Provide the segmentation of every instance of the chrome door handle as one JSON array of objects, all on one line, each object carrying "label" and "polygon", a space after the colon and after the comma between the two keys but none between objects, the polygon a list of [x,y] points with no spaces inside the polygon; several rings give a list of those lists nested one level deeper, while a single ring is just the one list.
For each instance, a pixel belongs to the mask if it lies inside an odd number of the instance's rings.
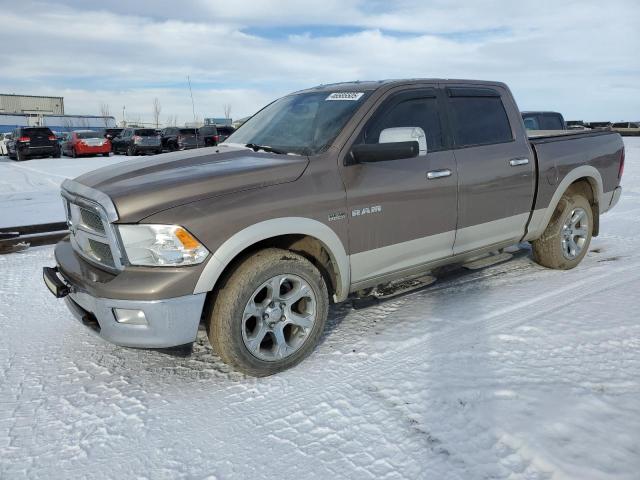
[{"label": "chrome door handle", "polygon": [[525,165],[529,163],[529,159],[527,158],[517,158],[515,159],[511,159],[509,162],[511,166],[518,166]]},{"label": "chrome door handle", "polygon": [[447,177],[451,176],[452,172],[448,169],[442,169],[440,170],[436,170],[427,172],[427,179],[432,180],[430,179],[435,179]]}]

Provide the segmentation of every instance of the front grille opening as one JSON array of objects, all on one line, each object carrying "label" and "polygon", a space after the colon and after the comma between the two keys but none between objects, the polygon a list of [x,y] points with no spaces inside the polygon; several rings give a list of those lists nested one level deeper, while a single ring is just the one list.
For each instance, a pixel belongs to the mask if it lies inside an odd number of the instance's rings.
[{"label": "front grille opening", "polygon": [[115,267],[115,266],[110,246],[109,245],[92,239],[88,239],[89,246],[90,250],[90,254],[99,262],[110,267]]},{"label": "front grille opening", "polygon": [[80,207],[79,209],[82,223],[94,231],[101,233],[105,233],[104,225],[100,216],[98,213],[93,211],[86,208]]}]

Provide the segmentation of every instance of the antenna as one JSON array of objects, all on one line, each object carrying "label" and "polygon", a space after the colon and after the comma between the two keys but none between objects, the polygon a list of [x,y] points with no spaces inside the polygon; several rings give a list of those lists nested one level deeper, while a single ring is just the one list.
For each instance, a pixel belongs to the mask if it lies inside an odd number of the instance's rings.
[{"label": "antenna", "polygon": [[199,146],[198,135],[198,128],[196,125],[197,123],[195,111],[195,106],[194,101],[191,84],[190,80],[190,76],[187,76],[188,83],[192,106],[193,117],[194,121],[194,126],[196,134],[196,145]]}]

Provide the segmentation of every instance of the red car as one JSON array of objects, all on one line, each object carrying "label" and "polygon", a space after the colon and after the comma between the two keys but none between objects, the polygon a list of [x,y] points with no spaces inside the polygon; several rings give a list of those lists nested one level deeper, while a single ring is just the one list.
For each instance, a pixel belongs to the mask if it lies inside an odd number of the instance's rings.
[{"label": "red car", "polygon": [[78,130],[70,133],[66,133],[62,145],[62,152],[63,154],[74,158],[87,155],[98,155],[109,156],[111,149],[111,143],[109,139],[104,138],[101,132],[89,130]]}]

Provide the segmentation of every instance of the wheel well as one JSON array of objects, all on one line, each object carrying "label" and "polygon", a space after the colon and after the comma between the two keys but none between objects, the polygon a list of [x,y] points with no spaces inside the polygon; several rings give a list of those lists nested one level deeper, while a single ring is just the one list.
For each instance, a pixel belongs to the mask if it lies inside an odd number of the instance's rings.
[{"label": "wheel well", "polygon": [[583,195],[589,202],[592,208],[594,225],[592,236],[597,237],[599,233],[599,199],[597,193],[597,185],[594,180],[584,177],[573,182],[567,189],[566,193],[575,193]]},{"label": "wheel well", "polygon": [[311,236],[295,234],[289,234],[269,238],[257,242],[241,251],[225,268],[216,283],[214,291],[224,284],[236,267],[247,258],[257,251],[269,248],[278,248],[292,251],[301,255],[311,262],[320,272],[325,280],[330,298],[336,293],[340,283],[340,274],[335,261],[332,257],[330,252],[322,242]]}]

